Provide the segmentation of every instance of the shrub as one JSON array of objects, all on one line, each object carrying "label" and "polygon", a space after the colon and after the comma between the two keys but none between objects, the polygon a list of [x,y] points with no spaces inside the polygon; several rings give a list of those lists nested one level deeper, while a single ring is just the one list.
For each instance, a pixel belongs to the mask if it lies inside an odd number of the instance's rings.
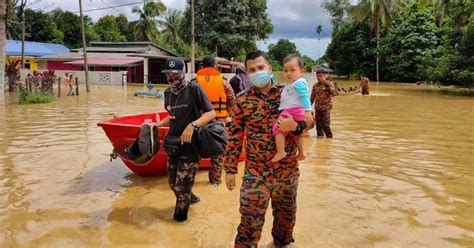
[{"label": "shrub", "polygon": [[20,79],[20,60],[15,59],[17,60],[13,60],[5,66],[5,76],[7,77],[8,87],[8,91],[11,92],[16,92],[18,89],[18,83]]}]

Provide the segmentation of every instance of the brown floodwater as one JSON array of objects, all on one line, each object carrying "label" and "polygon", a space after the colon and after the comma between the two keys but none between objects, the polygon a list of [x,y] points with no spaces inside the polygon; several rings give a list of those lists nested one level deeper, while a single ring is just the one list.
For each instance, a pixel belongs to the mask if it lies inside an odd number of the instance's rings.
[{"label": "brown floodwater", "polygon": [[[294,247],[474,247],[474,165],[473,144],[474,98],[427,90],[426,86],[372,83],[370,96],[351,95],[335,97],[332,117],[333,139],[316,139],[315,131],[311,130],[305,139],[308,158],[300,164],[301,175],[298,196],[298,207]],[[7,105],[0,108],[0,247],[231,247],[239,220],[239,189],[229,193],[223,185],[216,189],[207,182],[207,171],[200,171],[197,176],[194,190],[203,200],[190,208],[190,221],[176,224],[172,219],[175,195],[168,189],[166,177],[141,178],[132,174],[119,159],[108,162],[112,146],[97,122],[116,115],[121,116],[161,110],[163,102],[154,98],[134,97],[132,92],[141,86],[91,86],[91,94],[85,94],[83,86],[79,97],[62,97],[49,104],[19,106],[13,103],[14,97],[6,96]],[[269,210],[260,245],[272,248],[270,231],[273,218]],[[358,82],[341,82],[345,88]]]}]

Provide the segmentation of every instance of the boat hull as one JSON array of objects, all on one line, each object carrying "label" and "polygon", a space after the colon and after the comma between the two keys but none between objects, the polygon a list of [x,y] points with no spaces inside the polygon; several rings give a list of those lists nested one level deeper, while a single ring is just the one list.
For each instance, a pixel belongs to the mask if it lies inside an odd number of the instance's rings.
[{"label": "boat hull", "polygon": [[[122,158],[120,151],[124,151],[125,147],[126,147],[134,142],[139,133],[141,125],[146,121],[156,122],[156,113],[149,113],[147,114],[142,114],[109,119],[109,120],[102,121],[97,123],[98,126],[102,127],[106,135],[112,144],[115,151],[130,170],[136,174],[142,176],[152,176],[165,174],[167,169],[167,155],[163,150],[163,138],[168,134],[168,127],[162,127],[158,128],[160,140],[160,149],[151,162],[144,166],[136,164],[131,161]],[[200,169],[206,169],[210,167],[210,159],[201,159],[200,164]],[[164,119],[169,114],[166,112],[159,112],[160,119]]]}]

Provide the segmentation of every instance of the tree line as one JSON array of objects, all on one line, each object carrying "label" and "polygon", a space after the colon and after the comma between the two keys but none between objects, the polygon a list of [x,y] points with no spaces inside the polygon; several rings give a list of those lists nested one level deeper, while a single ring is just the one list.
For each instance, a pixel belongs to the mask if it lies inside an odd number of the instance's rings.
[{"label": "tree line", "polygon": [[[209,0],[205,1],[195,1],[195,25],[197,49],[197,56],[213,54],[221,57],[243,59],[246,53],[256,48],[256,41],[267,37],[273,30],[273,26],[266,12],[266,0],[245,1],[233,0],[220,1],[216,0]],[[86,16],[85,21],[86,38],[88,42],[95,41],[121,42],[126,41],[151,41],[184,57],[189,57],[191,52],[190,41],[191,1],[188,0],[185,11],[167,8],[165,4],[159,0],[145,2],[144,6],[132,8],[132,12],[138,16],[138,20],[131,20],[124,14],[103,16],[95,22],[90,17]],[[19,4],[17,0],[9,0],[14,6],[8,15],[7,38],[21,40],[22,33],[21,24],[23,12],[25,17],[26,32],[26,40],[31,41],[57,43],[63,44],[69,48],[81,48],[80,16],[75,13],[58,9],[47,12],[25,8]]]},{"label": "tree line", "polygon": [[351,76],[365,75],[375,79],[378,71],[380,81],[417,82],[423,81],[467,87],[474,87],[474,30],[474,24],[473,20],[474,6],[471,0],[458,0],[454,1],[434,0],[361,0],[353,5],[350,0],[326,0],[322,5],[330,14],[333,27],[332,34],[332,40],[328,47],[325,58],[337,74]]}]

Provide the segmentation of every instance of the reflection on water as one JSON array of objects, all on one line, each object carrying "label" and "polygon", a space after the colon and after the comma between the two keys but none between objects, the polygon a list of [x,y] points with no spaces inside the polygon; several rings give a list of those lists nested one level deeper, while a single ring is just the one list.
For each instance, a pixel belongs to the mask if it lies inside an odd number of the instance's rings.
[{"label": "reflection on water", "polygon": [[[473,143],[473,110],[474,98],[449,95],[426,91],[424,86],[372,83],[370,96],[339,96],[335,98],[332,121],[335,139],[317,139],[313,129],[305,139],[308,157],[301,165],[301,178],[298,196],[298,210],[295,231],[296,247],[449,247],[458,246],[473,247],[474,241]],[[131,174],[121,161],[115,160],[110,164],[108,155],[113,147],[96,123],[115,114],[119,116],[155,111],[162,108],[163,101],[152,98],[134,97],[132,91],[142,87],[130,87],[93,86],[90,94],[83,93],[78,97],[63,97],[50,104],[21,106],[10,104],[0,109],[0,230],[0,247],[231,247],[239,220],[238,205],[239,191],[229,192],[223,187],[215,188],[208,184],[206,170],[198,173],[194,190],[203,200],[190,208],[190,220],[183,224],[172,221],[174,197],[167,185],[165,177],[141,178]],[[261,244],[266,247],[271,245],[271,212],[268,213]],[[357,82],[340,82],[341,87],[355,86]]]}]

